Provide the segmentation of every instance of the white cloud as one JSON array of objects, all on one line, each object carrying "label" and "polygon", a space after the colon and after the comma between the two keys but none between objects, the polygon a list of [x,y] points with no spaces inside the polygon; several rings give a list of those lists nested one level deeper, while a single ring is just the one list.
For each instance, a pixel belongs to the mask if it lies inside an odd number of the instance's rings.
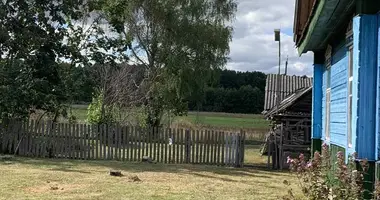
[{"label": "white cloud", "polygon": [[305,75],[312,75],[312,52],[299,57],[294,43],[292,33],[293,27],[294,7],[295,3],[294,0],[238,0],[238,9],[236,19],[234,22],[234,33],[233,40],[230,45],[231,50],[230,57],[231,61],[227,64],[227,68],[242,71],[261,71],[267,73],[277,73],[278,69],[278,42],[274,42],[274,36],[273,29],[280,28],[284,31],[281,35],[281,45],[282,61],[281,72],[284,72],[286,57],[289,55],[288,74]]}]

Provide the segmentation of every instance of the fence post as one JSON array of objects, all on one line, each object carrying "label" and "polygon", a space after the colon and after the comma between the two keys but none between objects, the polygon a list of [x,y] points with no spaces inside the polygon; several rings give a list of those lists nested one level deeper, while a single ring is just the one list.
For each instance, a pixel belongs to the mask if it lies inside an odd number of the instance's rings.
[{"label": "fence post", "polygon": [[190,154],[191,146],[190,135],[190,131],[187,129],[185,132],[185,141],[186,139],[185,144],[185,161],[187,164],[190,163]]}]

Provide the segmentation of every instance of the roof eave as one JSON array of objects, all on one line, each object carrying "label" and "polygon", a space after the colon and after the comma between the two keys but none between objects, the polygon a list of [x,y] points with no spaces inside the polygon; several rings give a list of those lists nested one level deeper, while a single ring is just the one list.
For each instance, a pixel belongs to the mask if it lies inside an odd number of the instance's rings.
[{"label": "roof eave", "polygon": [[307,26],[307,29],[305,33],[302,37],[300,41],[297,45],[298,54],[301,55],[310,51],[315,51],[322,50],[327,44],[330,37],[339,26],[344,18],[342,15],[346,14],[352,8],[354,0],[330,0],[328,1],[324,0],[320,0],[316,8],[315,12]]}]

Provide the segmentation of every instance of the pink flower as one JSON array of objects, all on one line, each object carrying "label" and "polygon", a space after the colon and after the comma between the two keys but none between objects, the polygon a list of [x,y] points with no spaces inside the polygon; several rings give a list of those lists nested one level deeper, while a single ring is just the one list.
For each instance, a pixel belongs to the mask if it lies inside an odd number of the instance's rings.
[{"label": "pink flower", "polygon": [[290,156],[287,157],[287,162],[288,164],[293,163],[293,159],[290,158]]},{"label": "pink flower", "polygon": [[300,161],[301,160],[304,160],[304,154],[301,153],[299,156]]},{"label": "pink flower", "polygon": [[307,164],[307,168],[311,168],[312,166],[312,162],[308,162]]}]

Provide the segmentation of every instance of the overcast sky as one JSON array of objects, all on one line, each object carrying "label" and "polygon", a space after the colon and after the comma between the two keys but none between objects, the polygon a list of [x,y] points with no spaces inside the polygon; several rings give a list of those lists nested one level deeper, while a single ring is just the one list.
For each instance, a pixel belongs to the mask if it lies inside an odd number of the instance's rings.
[{"label": "overcast sky", "polygon": [[282,60],[281,72],[284,72],[285,63],[287,55],[289,55],[288,74],[303,75],[312,75],[312,53],[310,52],[299,57],[293,41],[293,23],[295,0],[238,0],[238,9],[236,18],[234,22],[234,33],[233,40],[230,45],[230,57],[231,61],[227,64],[227,68],[242,71],[261,71],[265,73],[278,73],[278,42],[274,42],[274,29],[281,28],[282,32],[281,38]]}]

